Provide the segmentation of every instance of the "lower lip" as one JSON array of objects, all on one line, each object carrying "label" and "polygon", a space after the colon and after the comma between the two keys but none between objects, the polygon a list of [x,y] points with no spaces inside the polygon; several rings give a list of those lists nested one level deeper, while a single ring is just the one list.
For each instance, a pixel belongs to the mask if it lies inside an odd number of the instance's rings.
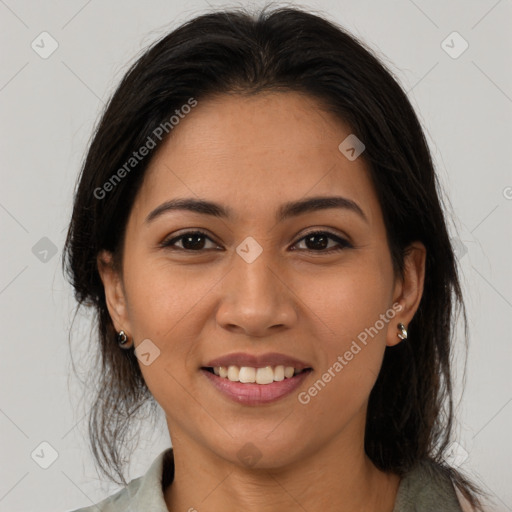
[{"label": "lower lip", "polygon": [[281,381],[275,381],[269,384],[243,383],[230,381],[229,379],[220,377],[204,369],[200,370],[218,390],[226,396],[238,403],[246,405],[257,405],[274,402],[288,395],[298,388],[309,374],[311,370],[304,371],[291,378],[286,378]]}]

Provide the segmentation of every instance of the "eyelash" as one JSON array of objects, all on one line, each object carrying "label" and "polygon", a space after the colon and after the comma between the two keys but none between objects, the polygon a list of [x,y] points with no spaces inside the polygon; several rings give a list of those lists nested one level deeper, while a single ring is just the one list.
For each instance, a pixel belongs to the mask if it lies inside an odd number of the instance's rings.
[{"label": "eyelash", "polygon": [[[328,238],[336,241],[339,245],[338,247],[325,250],[302,249],[302,251],[317,254],[329,254],[353,247],[348,241],[328,231],[322,231],[318,230],[307,233],[294,244],[295,245],[308,237],[322,235],[327,235]],[[191,253],[199,253],[209,249],[204,249],[196,250],[173,247],[174,243],[188,236],[195,235],[199,235],[203,236],[212,242],[215,243],[207,234],[198,230],[197,230],[184,233],[177,237],[161,242],[160,247],[168,249]]]}]

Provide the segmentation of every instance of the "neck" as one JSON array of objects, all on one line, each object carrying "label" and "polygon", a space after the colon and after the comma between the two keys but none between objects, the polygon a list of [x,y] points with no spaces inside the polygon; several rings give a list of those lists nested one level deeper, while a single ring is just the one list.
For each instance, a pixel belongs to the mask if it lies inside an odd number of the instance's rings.
[{"label": "neck", "polygon": [[203,512],[217,511],[230,512],[240,511],[255,512],[314,510],[345,512],[356,510],[363,512],[392,512],[400,480],[398,475],[382,472],[368,459],[362,446],[356,444],[348,450],[336,441],[302,456],[300,461],[283,466],[259,464],[253,468],[229,461],[195,443],[178,441],[173,436],[173,447],[175,470],[173,483],[164,491],[165,501],[169,511],[192,510]]}]

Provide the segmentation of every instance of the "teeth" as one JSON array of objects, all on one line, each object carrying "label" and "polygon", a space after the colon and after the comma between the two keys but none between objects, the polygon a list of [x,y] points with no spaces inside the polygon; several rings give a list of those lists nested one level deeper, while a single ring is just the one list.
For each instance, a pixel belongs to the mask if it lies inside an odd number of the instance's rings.
[{"label": "teeth", "polygon": [[294,373],[294,368],[292,367],[285,367],[284,370],[284,376],[285,378],[289,378],[293,377]]},{"label": "teeth", "polygon": [[256,371],[255,382],[258,384],[269,384],[273,382],[274,380],[274,370],[270,367],[266,367],[262,368],[258,368]]},{"label": "teeth", "polygon": [[232,381],[239,381],[239,368],[236,366],[230,366],[229,365],[228,370],[227,378]]},{"label": "teeth", "polygon": [[250,383],[265,384],[269,384],[275,381],[281,381],[287,378],[291,378],[296,374],[301,372],[293,367],[280,365],[274,367],[268,366],[261,368],[231,366],[227,367],[214,367],[213,369],[214,373],[222,378],[226,378],[234,382]]},{"label": "teeth", "polygon": [[274,378],[273,376],[274,381],[280,381],[284,380],[285,376],[285,373],[284,366],[280,365],[281,366],[276,366],[274,369]]},{"label": "teeth", "polygon": [[[247,367],[240,367],[238,374],[238,380],[243,383],[252,383],[256,382],[256,374],[257,370],[255,368]],[[228,375],[231,381],[232,379],[229,373],[230,369],[228,369]],[[231,375],[235,375],[237,374],[233,371]]]}]

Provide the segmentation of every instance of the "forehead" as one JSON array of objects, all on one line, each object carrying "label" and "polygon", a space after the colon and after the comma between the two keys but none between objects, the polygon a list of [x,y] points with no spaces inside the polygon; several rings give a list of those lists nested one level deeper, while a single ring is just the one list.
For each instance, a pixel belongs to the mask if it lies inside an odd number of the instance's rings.
[{"label": "forehead", "polygon": [[175,197],[198,197],[229,205],[234,212],[251,217],[274,213],[277,205],[309,196],[338,195],[350,198],[360,204],[371,221],[379,208],[366,165],[362,158],[351,161],[338,149],[339,144],[351,134],[350,127],[327,112],[311,97],[292,92],[259,94],[254,96],[224,95],[198,102],[197,106],[181,120],[153,157],[136,201],[136,208],[141,216],[159,204]]}]

